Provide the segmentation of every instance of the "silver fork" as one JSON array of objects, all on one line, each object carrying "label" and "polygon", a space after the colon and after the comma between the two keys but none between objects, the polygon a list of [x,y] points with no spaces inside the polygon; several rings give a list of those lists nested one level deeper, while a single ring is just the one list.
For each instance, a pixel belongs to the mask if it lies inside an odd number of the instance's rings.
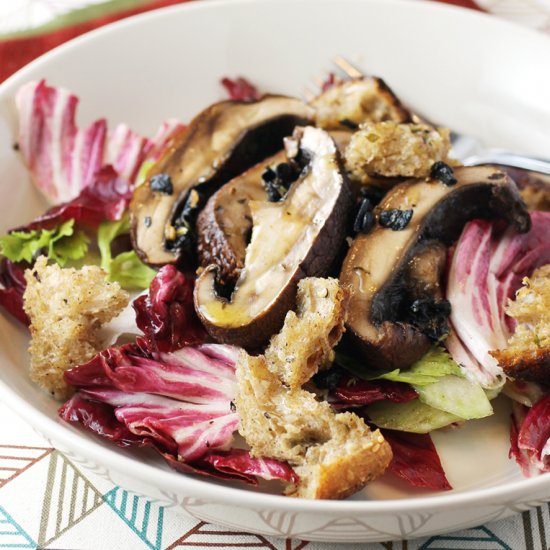
[{"label": "silver fork", "polygon": [[[477,138],[451,131],[452,154],[466,166],[473,166],[489,164],[518,169],[550,175],[550,159],[518,154],[505,150],[485,147]],[[361,78],[365,76],[363,72],[342,57],[338,56],[332,61],[336,66],[348,79]],[[414,122],[429,121],[425,117],[412,113]],[[322,79],[317,79],[315,83],[320,87],[323,83]],[[310,91],[306,91],[306,98],[314,95]]]}]

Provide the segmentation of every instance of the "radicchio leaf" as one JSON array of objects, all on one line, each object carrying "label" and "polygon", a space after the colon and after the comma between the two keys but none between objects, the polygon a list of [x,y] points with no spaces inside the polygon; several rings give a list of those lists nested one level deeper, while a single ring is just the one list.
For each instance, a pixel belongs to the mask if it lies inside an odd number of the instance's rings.
[{"label": "radicchio leaf", "polygon": [[510,456],[515,458],[526,477],[550,471],[550,393],[536,403],[530,409],[518,403],[514,403],[511,430],[511,443]]},{"label": "radicchio leaf", "polygon": [[98,435],[110,440],[120,446],[125,447],[134,444],[142,446],[153,444],[145,438],[135,435],[123,424],[116,419],[113,408],[105,404],[95,401],[90,401],[84,398],[80,393],[77,393],[59,408],[59,413],[60,417],[67,422],[78,423],[88,430]]},{"label": "radicchio leaf", "polygon": [[383,380],[366,381],[362,380],[354,380],[349,377],[344,377],[334,391],[330,395],[331,405],[338,409],[352,407],[365,406],[380,401],[387,400],[397,403],[403,403],[409,401],[418,397],[417,392],[408,384]]},{"label": "radicchio leaf", "polygon": [[133,305],[136,312],[136,323],[145,335],[145,339],[150,349],[166,352],[176,350],[185,345],[192,345],[204,342],[206,334],[196,315],[193,303],[193,280],[177,270],[173,265],[167,265],[160,270],[151,283],[149,293],[136,299]]},{"label": "radicchio leaf", "polygon": [[237,471],[233,471],[228,467],[219,470],[205,460],[198,461],[196,465],[180,461],[168,451],[163,449],[160,442],[144,436],[135,435],[122,423],[118,421],[114,413],[114,409],[108,405],[97,401],[89,401],[77,393],[59,409],[59,415],[67,422],[79,423],[83,428],[109,440],[122,447],[134,445],[141,447],[152,447],[162,456],[171,467],[181,472],[206,476],[218,479],[242,481],[252,485],[258,484],[255,476]]},{"label": "radicchio leaf", "polygon": [[107,130],[106,119],[99,119],[83,130],[76,127],[75,118],[78,98],[64,89],[47,86],[45,80],[30,82],[21,87],[17,93],[16,98],[20,124],[18,145],[36,185],[52,203],[71,200],[75,197],[91,182],[94,174],[102,167]]},{"label": "radicchio leaf", "polygon": [[121,178],[133,183],[136,180],[139,170],[152,146],[151,141],[147,138],[139,135],[133,131],[125,124],[119,124],[112,133],[109,138],[106,151],[105,162],[113,166]]},{"label": "radicchio leaf", "polygon": [[289,483],[299,483],[299,477],[289,465],[273,459],[265,458],[254,458],[250,456],[249,452],[242,449],[230,449],[232,450],[207,455],[204,459],[204,461],[214,466],[216,470],[230,472],[237,471],[252,476],[257,476],[267,480],[283,480]]},{"label": "radicchio leaf", "polygon": [[382,430],[383,436],[391,446],[393,457],[388,470],[395,475],[407,481],[413,486],[438,490],[448,490],[453,489],[447,479],[439,458],[437,451],[429,434],[417,434],[387,430]]},{"label": "radicchio leaf", "polygon": [[184,127],[179,122],[172,120],[163,123],[153,140],[139,135],[124,124],[119,124],[109,136],[105,119],[99,119],[83,130],[76,126],[76,114],[79,98],[63,88],[48,86],[45,80],[28,82],[18,90],[16,97],[16,103],[19,114],[19,128],[18,145],[35,184],[52,204],[67,203],[81,194],[82,190],[92,183],[98,171],[107,165],[112,165],[121,179],[131,184],[135,183],[143,165],[152,163],[160,157],[169,145],[170,139]]},{"label": "radicchio leaf", "polygon": [[0,261],[0,306],[10,313],[16,319],[26,326],[30,325],[30,321],[23,308],[23,295],[26,288],[26,281],[24,275],[24,267],[20,264],[16,264],[5,258]]},{"label": "radicchio leaf", "polygon": [[74,219],[76,224],[96,228],[104,220],[114,221],[121,219],[132,197],[133,186],[126,181],[120,178],[112,166],[104,166],[95,176],[90,183],[76,198],[53,207],[27,225],[13,229],[18,231],[40,229],[51,229],[68,220]]},{"label": "radicchio leaf", "polygon": [[169,119],[162,123],[156,134],[151,141],[151,146],[144,160],[144,164],[156,162],[164,153],[170,145],[173,139],[186,129],[186,126],[174,119]]},{"label": "radicchio leaf", "polygon": [[241,77],[236,78],[235,80],[226,77],[221,80],[221,83],[226,90],[231,100],[240,101],[251,101],[258,100],[261,96],[257,88],[246,79]]},{"label": "radicchio leaf", "polygon": [[447,283],[447,297],[452,306],[450,320],[452,331],[445,343],[454,360],[461,365],[467,377],[487,388],[499,387],[504,381],[503,371],[488,351],[505,348],[514,328],[513,321],[505,315],[506,303],[520,286],[523,277],[529,276],[535,268],[550,262],[550,213],[534,211],[531,215],[532,229],[526,234],[517,234],[513,228],[504,229],[501,223],[482,220],[475,220],[466,225],[451,257]]},{"label": "radicchio leaf", "polygon": [[124,446],[134,444],[153,447],[177,470],[225,479],[234,479],[256,484],[256,476],[272,479],[296,480],[295,474],[288,465],[272,460],[253,459],[246,451],[229,449],[239,420],[232,404],[236,390],[235,367],[238,349],[228,346],[212,344],[195,347],[185,347],[173,353],[151,353],[135,344],[113,347],[101,352],[88,363],[66,371],[65,380],[77,389],[76,395],[60,409],[60,416],[67,421],[80,423],[83,427]]}]

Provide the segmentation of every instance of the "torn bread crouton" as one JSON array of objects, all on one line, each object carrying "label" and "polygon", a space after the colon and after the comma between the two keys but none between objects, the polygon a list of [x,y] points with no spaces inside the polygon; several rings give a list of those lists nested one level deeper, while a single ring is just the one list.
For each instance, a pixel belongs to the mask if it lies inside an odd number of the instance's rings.
[{"label": "torn bread crouton", "polygon": [[516,379],[546,383],[550,383],[550,264],[536,269],[530,278],[524,278],[523,287],[518,290],[514,300],[510,301],[506,309],[506,313],[517,321],[517,327],[509,341],[506,349],[490,352],[495,357],[506,374],[512,378]]},{"label": "torn bread crouton", "polygon": [[[335,413],[328,402],[318,400],[315,395],[295,385],[291,386],[287,381],[309,380],[319,367],[330,359],[329,340],[335,345],[344,331],[340,324],[345,320],[336,315],[340,303],[344,309],[348,294],[339,292],[337,280],[310,278],[300,282],[299,314],[288,313],[280,334],[273,337],[264,355],[250,356],[243,350],[240,354],[236,370],[238,390],[235,402],[240,420],[239,431],[249,445],[253,456],[273,458],[289,462],[300,477],[300,482],[287,488],[287,494],[308,498],[345,498],[363,487],[366,483],[382,474],[391,460],[391,449],[378,430],[372,432],[363,419],[352,413]],[[311,322],[316,307],[321,307],[321,314],[333,315],[332,322]],[[290,341],[295,333],[301,340],[294,345]],[[305,345],[307,337],[320,348]],[[285,349],[291,350],[293,356],[286,360]],[[299,351],[300,345],[305,346],[304,351]]]},{"label": "torn bread crouton", "polygon": [[101,326],[116,316],[128,304],[129,296],[117,283],[109,283],[105,281],[105,272],[96,266],[87,266],[79,270],[71,268],[62,269],[57,265],[47,265],[47,259],[42,256],[36,262],[25,274],[27,285],[24,295],[24,309],[30,319],[31,340],[29,350],[31,358],[30,375],[31,379],[57,399],[65,399],[71,395],[72,390],[64,381],[63,373],[71,367],[89,361],[102,347],[97,333]]},{"label": "torn bread crouton", "polygon": [[300,478],[300,483],[287,487],[286,494],[307,498],[339,499],[347,497],[360,489],[369,481],[381,475],[389,464],[392,455],[390,447],[378,430],[372,432],[362,419],[353,413],[334,413],[328,402],[317,400],[315,395],[302,389],[289,389],[268,370],[264,356],[252,357],[242,350],[237,365],[238,390],[236,404],[240,419],[239,432],[250,446],[252,456],[269,457],[288,462],[292,465]]},{"label": "torn bread crouton", "polygon": [[322,278],[306,278],[299,281],[296,301],[298,310],[287,312],[282,330],[270,340],[270,344],[265,353],[267,368],[286,385],[292,388],[300,387],[321,369],[330,366],[334,358],[333,348],[340,340],[344,331],[345,315],[349,298],[349,292],[340,286],[336,279]]},{"label": "torn bread crouton", "polygon": [[425,177],[429,175],[433,164],[439,161],[447,161],[450,148],[450,133],[448,129],[437,129],[425,124],[401,124],[388,121],[377,123],[367,123],[354,133],[345,152],[345,166],[354,181],[369,184],[372,177]]},{"label": "torn bread crouton", "polygon": [[403,105],[382,79],[374,77],[365,77],[365,78],[346,80],[332,86],[311,101],[311,105],[315,110],[315,116],[316,126],[329,130],[354,129],[361,124],[368,121],[377,122],[389,120],[402,123],[411,121],[411,114]]}]

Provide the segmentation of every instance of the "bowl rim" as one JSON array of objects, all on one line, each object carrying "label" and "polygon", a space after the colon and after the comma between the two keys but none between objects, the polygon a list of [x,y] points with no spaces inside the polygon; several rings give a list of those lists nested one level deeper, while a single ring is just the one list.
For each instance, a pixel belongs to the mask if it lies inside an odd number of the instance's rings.
[{"label": "bowl rim", "polygon": [[[41,434],[53,439],[50,443],[58,442],[68,449],[124,475],[143,480],[174,493],[182,491],[223,504],[260,506],[278,510],[301,512],[316,512],[340,516],[367,512],[372,516],[409,513],[413,508],[415,512],[428,511],[448,512],[469,504],[485,502],[500,503],[528,493],[536,489],[547,488],[550,500],[550,475],[544,475],[507,482],[497,486],[446,493],[379,500],[316,500],[291,498],[213,483],[208,479],[187,475],[139,462],[135,457],[117,452],[112,448],[105,448],[85,431],[72,429],[60,420],[51,419],[12,390],[2,378],[0,372],[0,397],[11,409],[28,422]],[[168,6],[132,16],[95,29],[72,39],[47,52],[23,67],[0,84],[0,100],[13,93],[27,76],[58,56],[62,56],[81,45],[100,39],[104,35],[121,32],[127,27],[138,25],[143,21],[168,17],[173,13],[217,9],[229,9],[233,6],[262,3],[293,3],[298,1],[304,4],[335,4],[337,0],[203,0]],[[342,0],[349,4],[391,4],[397,8],[416,11],[447,12],[464,18],[481,19],[499,27],[541,38],[550,46],[550,38],[535,31],[485,13],[447,4],[425,0]]]}]

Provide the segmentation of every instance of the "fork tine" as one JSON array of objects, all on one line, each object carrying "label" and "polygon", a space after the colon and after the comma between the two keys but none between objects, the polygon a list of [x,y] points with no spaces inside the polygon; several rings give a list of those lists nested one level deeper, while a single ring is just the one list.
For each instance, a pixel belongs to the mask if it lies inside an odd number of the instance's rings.
[{"label": "fork tine", "polygon": [[361,71],[341,56],[337,56],[333,61],[349,78],[361,78],[365,75]]}]

